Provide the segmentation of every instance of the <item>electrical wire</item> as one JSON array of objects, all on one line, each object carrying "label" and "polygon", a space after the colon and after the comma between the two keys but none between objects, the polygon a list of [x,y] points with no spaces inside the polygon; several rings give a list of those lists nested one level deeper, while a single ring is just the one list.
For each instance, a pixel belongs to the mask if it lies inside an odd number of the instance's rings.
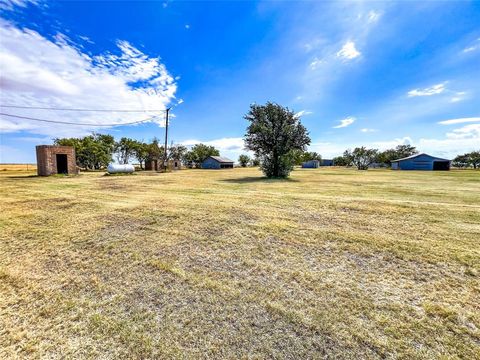
[{"label": "electrical wire", "polygon": [[142,112],[165,112],[167,109],[152,109],[138,110],[116,109],[87,109],[65,108],[43,107],[26,106],[8,105],[0,105],[0,107],[8,108],[27,109],[43,110],[64,111],[72,111],[95,112],[127,112],[131,113]]},{"label": "electrical wire", "polygon": [[137,124],[145,122],[152,120],[152,117],[145,119],[133,122],[123,123],[101,124],[85,123],[81,123],[67,122],[52,120],[42,119],[29,117],[10,114],[0,112],[0,115],[16,118],[29,120],[42,122],[73,125],[86,126],[96,126],[94,127],[100,126],[104,127],[121,126]]}]

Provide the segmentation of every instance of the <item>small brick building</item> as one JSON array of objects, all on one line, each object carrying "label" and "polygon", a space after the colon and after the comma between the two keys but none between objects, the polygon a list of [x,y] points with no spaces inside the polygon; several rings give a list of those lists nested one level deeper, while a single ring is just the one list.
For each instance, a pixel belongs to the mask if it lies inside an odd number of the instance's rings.
[{"label": "small brick building", "polygon": [[38,145],[40,146],[36,146],[37,168],[37,174],[40,176],[47,176],[57,174],[77,174],[75,151],[73,147],[69,146]]},{"label": "small brick building", "polygon": [[[163,160],[147,160],[145,163],[145,170],[150,171],[163,171]],[[167,164],[167,168],[170,170],[179,170],[182,168],[180,160],[168,160]]]}]

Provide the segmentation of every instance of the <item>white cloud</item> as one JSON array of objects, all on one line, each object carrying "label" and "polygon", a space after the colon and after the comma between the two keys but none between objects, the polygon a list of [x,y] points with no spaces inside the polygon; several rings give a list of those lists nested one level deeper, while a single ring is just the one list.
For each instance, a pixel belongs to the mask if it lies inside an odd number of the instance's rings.
[{"label": "white cloud", "polygon": [[307,116],[308,115],[313,114],[313,112],[312,111],[302,110],[298,112],[294,115],[297,117]]},{"label": "white cloud", "polygon": [[234,138],[223,138],[212,140],[207,141],[203,141],[195,139],[185,140],[180,143],[186,146],[192,146],[201,143],[207,145],[213,146],[221,151],[228,151],[243,150],[244,146],[244,141],[242,137],[236,137]]},{"label": "white cloud", "polygon": [[369,133],[378,131],[378,130],[370,128],[362,128],[360,131],[364,133]]},{"label": "white cloud", "polygon": [[16,6],[21,7],[26,7],[29,3],[34,5],[38,4],[38,1],[34,0],[0,0],[0,9],[7,10],[14,10],[12,9]]},{"label": "white cloud", "polygon": [[[451,132],[446,133],[446,137],[449,139],[479,139],[480,141],[480,123],[476,124],[469,124],[457,129],[455,129]],[[480,143],[479,141],[479,145],[480,147]]]},{"label": "white cloud", "polygon": [[466,92],[456,92],[454,96],[449,101],[453,103],[461,101],[465,99]]},{"label": "white cloud", "polygon": [[322,59],[315,57],[311,63],[310,64],[310,68],[313,70],[317,69],[319,66],[326,63],[326,61]]},{"label": "white cloud", "polygon": [[356,49],[355,44],[353,41],[347,41],[343,46],[341,50],[337,52],[336,56],[344,59],[349,60],[356,58],[362,54]]},{"label": "white cloud", "polygon": [[468,47],[463,50],[464,53],[467,53],[475,51],[479,49],[480,49],[480,38],[478,38],[474,44],[474,45]]},{"label": "white cloud", "polygon": [[429,96],[439,94],[445,91],[445,84],[447,83],[440,83],[427,88],[421,89],[415,89],[408,92],[408,97],[423,96]]},{"label": "white cloud", "polygon": [[471,117],[469,118],[460,118],[445,120],[438,122],[438,124],[445,125],[458,124],[462,123],[475,122],[480,122],[480,117]]},{"label": "white cloud", "polygon": [[344,119],[340,120],[340,124],[336,126],[332,127],[335,128],[343,128],[348,126],[355,122],[356,118],[351,116]]},{"label": "white cloud", "polygon": [[374,23],[378,21],[381,16],[381,13],[374,10],[371,10],[368,14],[368,22],[370,23]]},{"label": "white cloud", "polygon": [[[26,106],[90,109],[162,109],[172,101],[177,88],[175,81],[157,57],[149,57],[127,42],[121,40],[117,44],[119,52],[91,56],[82,52],[65,35],[59,34],[55,40],[48,39],[33,30],[16,28],[12,24],[0,19],[0,69],[0,87],[3,104]],[[88,123],[92,126],[73,126],[59,125],[15,119],[3,115],[0,119],[0,130],[5,132],[26,131],[37,134],[53,136],[79,136],[98,129],[95,125],[133,122],[148,118],[153,113],[67,112],[2,108],[2,112],[44,119]],[[157,113],[158,117],[163,119],[163,113]]]}]

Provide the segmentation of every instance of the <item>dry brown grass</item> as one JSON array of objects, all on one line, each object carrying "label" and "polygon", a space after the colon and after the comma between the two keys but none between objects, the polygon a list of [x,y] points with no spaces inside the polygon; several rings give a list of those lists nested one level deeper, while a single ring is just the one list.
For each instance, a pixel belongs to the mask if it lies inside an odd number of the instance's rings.
[{"label": "dry brown grass", "polygon": [[36,171],[38,165],[34,164],[16,164],[0,163],[0,171]]},{"label": "dry brown grass", "polygon": [[0,358],[322,358],[480,358],[480,243],[480,173],[472,171],[430,172],[359,171],[342,169],[296,170],[288,181],[265,180],[255,168],[218,171],[189,170],[164,174],[138,174],[134,176],[105,177],[98,173],[69,177],[37,178],[23,172],[0,172],[2,211],[0,217]]}]

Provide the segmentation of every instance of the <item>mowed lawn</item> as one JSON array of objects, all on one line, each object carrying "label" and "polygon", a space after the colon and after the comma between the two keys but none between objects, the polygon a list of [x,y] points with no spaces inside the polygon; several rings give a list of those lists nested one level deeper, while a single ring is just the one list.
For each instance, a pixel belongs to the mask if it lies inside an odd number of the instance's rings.
[{"label": "mowed lawn", "polygon": [[351,169],[297,169],[288,180],[265,180],[257,169],[227,170],[187,170],[164,174],[140,173],[129,176],[105,176],[101,173],[86,173],[72,177],[38,178],[27,172],[4,171],[0,173],[0,358],[163,358],[331,358],[480,359],[480,171],[420,172],[377,170],[362,172]]}]

